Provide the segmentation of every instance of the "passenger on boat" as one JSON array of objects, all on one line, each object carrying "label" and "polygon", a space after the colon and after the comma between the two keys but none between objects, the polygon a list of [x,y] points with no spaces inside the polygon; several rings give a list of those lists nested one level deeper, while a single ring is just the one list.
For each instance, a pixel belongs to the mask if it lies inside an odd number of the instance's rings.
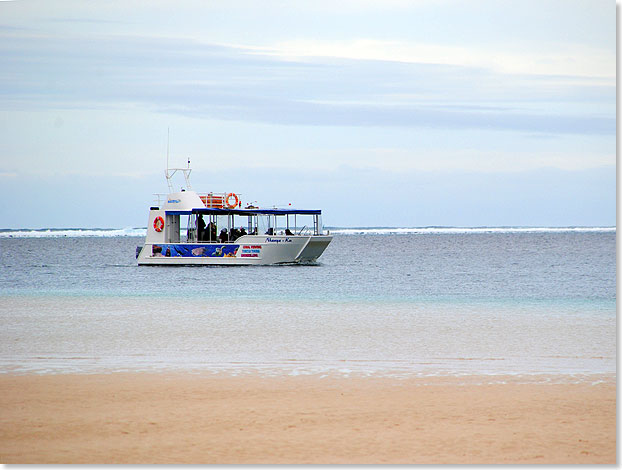
[{"label": "passenger on boat", "polygon": [[222,243],[224,243],[228,241],[228,232],[226,228],[223,228],[220,233],[219,237],[219,241]]},{"label": "passenger on boat", "polygon": [[271,226],[266,232],[267,235],[274,235],[274,230]]},{"label": "passenger on boat", "polygon": [[293,233],[288,229],[286,229],[285,234],[288,235],[293,235]]},{"label": "passenger on boat", "polygon": [[211,242],[213,242],[217,240],[217,229],[216,225],[213,221],[208,224],[207,229],[210,243]]},{"label": "passenger on boat", "polygon": [[198,217],[197,223],[198,233],[198,240],[202,242],[203,241],[205,241],[206,235],[206,230],[205,232],[206,225],[202,215],[201,213]]},{"label": "passenger on boat", "polygon": [[247,233],[245,229],[243,228],[245,227],[240,227],[239,233],[241,237],[242,236],[247,235]]},{"label": "passenger on boat", "polygon": [[229,236],[229,240],[231,241],[235,241],[240,236],[238,230],[234,227],[230,229]]}]

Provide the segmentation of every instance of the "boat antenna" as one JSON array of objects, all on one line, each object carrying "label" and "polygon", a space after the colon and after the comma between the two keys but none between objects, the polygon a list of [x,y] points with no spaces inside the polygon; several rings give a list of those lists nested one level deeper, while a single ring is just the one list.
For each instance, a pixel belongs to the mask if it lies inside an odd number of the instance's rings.
[{"label": "boat antenna", "polygon": [[182,170],[184,175],[185,180],[187,189],[189,190],[193,190],[192,189],[190,182],[190,174],[192,170],[191,171],[190,164],[190,158],[188,155],[187,163],[188,165],[186,171]]},{"label": "boat antenna", "polygon": [[167,157],[165,174],[170,193],[174,192],[172,182],[172,177],[176,171],[170,172],[169,167],[169,160],[170,138],[170,127],[167,127],[167,150],[166,159]]},{"label": "boat antenna", "polygon": [[170,127],[167,127],[167,165],[166,167],[168,173],[169,163],[169,153],[170,135]]}]

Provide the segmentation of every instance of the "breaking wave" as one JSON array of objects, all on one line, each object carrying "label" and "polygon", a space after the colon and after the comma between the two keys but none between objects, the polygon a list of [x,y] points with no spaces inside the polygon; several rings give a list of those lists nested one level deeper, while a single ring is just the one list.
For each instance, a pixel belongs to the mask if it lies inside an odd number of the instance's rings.
[{"label": "breaking wave", "polygon": [[377,235],[400,234],[478,234],[483,233],[487,234],[492,233],[553,233],[576,232],[611,232],[615,233],[617,227],[426,227],[404,228],[380,227],[382,228],[346,228],[334,227],[329,229],[331,234],[348,235]]},{"label": "breaking wave", "polygon": [[[406,234],[480,234],[503,233],[553,233],[576,232],[616,232],[616,227],[418,227],[410,228],[388,227],[359,227],[355,228],[345,227],[325,227],[331,234],[340,235],[383,235]],[[102,229],[98,228],[70,228],[64,229],[50,228],[44,229],[0,229],[0,238],[49,238],[72,237],[145,237],[147,228]]]},{"label": "breaking wave", "polygon": [[146,228],[100,229],[102,228],[74,228],[62,229],[49,228],[36,230],[28,229],[19,229],[15,230],[5,229],[0,229],[0,238],[49,238],[72,237],[144,237],[146,234]]}]

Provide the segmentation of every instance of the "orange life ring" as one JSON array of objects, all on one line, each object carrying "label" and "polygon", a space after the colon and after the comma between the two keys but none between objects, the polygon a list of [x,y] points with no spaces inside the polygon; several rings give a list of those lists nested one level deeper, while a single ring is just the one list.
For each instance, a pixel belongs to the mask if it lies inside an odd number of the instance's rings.
[{"label": "orange life ring", "polygon": [[156,231],[156,232],[160,232],[163,230],[164,226],[164,219],[160,216],[159,216],[155,218],[153,226]]},{"label": "orange life ring", "polygon": [[[226,195],[225,201],[226,205],[228,208],[233,209],[237,207],[240,201],[239,200],[238,196],[234,193],[230,193]],[[235,202],[232,205],[230,202],[230,198],[233,197]]]}]

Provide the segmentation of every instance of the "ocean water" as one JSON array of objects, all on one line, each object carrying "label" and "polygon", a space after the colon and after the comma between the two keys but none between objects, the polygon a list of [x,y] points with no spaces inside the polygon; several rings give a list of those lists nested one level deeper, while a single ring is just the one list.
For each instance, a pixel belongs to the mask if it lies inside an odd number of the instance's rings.
[{"label": "ocean water", "polygon": [[334,240],[316,265],[251,267],[137,267],[134,249],[143,242],[140,229],[115,230],[0,231],[0,373],[45,373],[177,370],[269,375],[326,374],[410,377],[471,376],[574,377],[587,380],[616,373],[616,229],[427,228],[417,229],[360,229],[333,229]]}]

